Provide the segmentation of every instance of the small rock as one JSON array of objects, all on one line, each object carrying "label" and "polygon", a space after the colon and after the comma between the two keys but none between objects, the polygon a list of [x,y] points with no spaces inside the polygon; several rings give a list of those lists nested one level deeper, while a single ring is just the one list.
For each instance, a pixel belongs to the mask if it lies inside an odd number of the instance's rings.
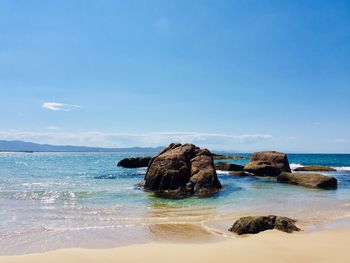
[{"label": "small rock", "polygon": [[121,160],[117,163],[117,167],[118,166],[126,168],[136,168],[147,167],[151,159],[151,157],[137,157],[135,158],[126,158]]},{"label": "small rock", "polygon": [[239,165],[231,163],[223,162],[219,162],[215,163],[215,168],[216,170],[227,171],[243,171],[244,166]]},{"label": "small rock", "polygon": [[284,232],[291,233],[294,231],[301,231],[295,224],[296,221],[292,219],[286,217],[282,217],[273,215],[268,216],[251,216],[243,217],[237,220],[229,230],[229,231],[237,233],[238,235],[247,234],[255,234],[265,230],[276,229]]},{"label": "small rock", "polygon": [[249,173],[244,171],[233,171],[229,173],[229,175],[234,176],[240,176],[242,177],[251,176],[253,175]]},{"label": "small rock", "polygon": [[301,166],[303,167],[298,167],[293,170],[296,171],[320,171],[329,172],[338,171],[335,169],[330,167],[322,166]]}]

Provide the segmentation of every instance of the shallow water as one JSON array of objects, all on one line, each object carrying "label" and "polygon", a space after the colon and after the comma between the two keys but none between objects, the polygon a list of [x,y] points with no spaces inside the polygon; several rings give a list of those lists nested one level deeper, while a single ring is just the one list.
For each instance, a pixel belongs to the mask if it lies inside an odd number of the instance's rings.
[{"label": "shallow water", "polygon": [[[326,173],[337,177],[339,186],[337,190],[326,191],[281,184],[270,178],[237,177],[231,176],[224,172],[219,172],[219,178],[224,188],[216,195],[210,198],[190,198],[179,200],[160,199],[138,188],[137,183],[143,179],[146,169],[125,169],[116,166],[117,161],[128,156],[142,156],[138,153],[0,153],[0,255],[6,255],[39,252],[58,248],[77,247],[98,248],[154,241],[210,242],[234,237],[227,230],[235,219],[243,215],[275,214],[293,217],[299,220],[298,224],[305,230],[310,231],[317,229],[347,226],[350,221],[350,155],[342,155],[324,154],[320,155],[306,154],[293,154],[287,155],[292,167],[303,165],[326,165],[338,168],[338,172]],[[245,164],[247,160],[229,160],[234,163]],[[250,154],[239,154],[248,158]]]}]

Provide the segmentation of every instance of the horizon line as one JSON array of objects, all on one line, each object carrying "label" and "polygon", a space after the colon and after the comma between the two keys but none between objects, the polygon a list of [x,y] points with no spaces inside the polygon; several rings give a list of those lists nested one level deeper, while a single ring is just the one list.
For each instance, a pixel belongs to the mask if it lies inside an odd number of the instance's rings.
[{"label": "horizon line", "polygon": [[[62,145],[56,144],[38,143],[30,141],[14,140],[6,140],[0,139],[0,141],[11,142],[16,142],[29,143],[38,145],[42,145],[56,147],[70,147],[93,148],[98,148],[102,151],[96,150],[75,150],[77,151],[71,150],[48,150],[44,151],[36,150],[16,150],[0,149],[0,152],[6,152],[10,153],[11,152],[17,153],[21,152],[24,153],[33,152],[31,153],[39,152],[46,153],[44,152],[51,153],[49,152],[58,153],[63,152],[70,153],[68,152],[76,153],[80,153],[78,152],[85,153],[114,153],[108,150],[119,149],[126,149],[141,148],[145,149],[149,148],[154,149],[168,147],[163,145],[153,146],[140,146],[118,147],[108,147],[94,146],[72,145],[68,144]],[[266,150],[250,151],[225,150],[216,149],[212,149],[206,148],[213,152],[231,153],[238,154],[251,154],[255,152],[268,151],[273,151],[273,149]],[[312,152],[290,151],[283,151],[284,153],[289,154],[346,154],[350,154],[350,152]]]}]

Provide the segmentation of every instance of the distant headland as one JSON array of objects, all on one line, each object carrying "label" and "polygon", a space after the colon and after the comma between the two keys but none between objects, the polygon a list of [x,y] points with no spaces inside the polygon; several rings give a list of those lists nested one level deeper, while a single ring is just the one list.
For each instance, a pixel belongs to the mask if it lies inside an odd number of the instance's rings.
[{"label": "distant headland", "polygon": [[0,140],[0,152],[23,152],[27,153],[38,152],[158,152],[165,148],[165,146],[151,147],[140,147],[118,148],[91,147],[83,146],[59,145],[41,144],[30,142],[15,140],[14,141]]}]

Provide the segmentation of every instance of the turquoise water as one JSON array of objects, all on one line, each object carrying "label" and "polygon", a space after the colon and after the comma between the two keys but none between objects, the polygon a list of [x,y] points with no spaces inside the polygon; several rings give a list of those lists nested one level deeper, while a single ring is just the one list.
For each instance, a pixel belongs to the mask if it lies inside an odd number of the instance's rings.
[{"label": "turquoise water", "polygon": [[[69,247],[108,247],[153,241],[189,241],[193,242],[212,241],[236,237],[225,231],[235,219],[243,215],[272,213],[297,218],[301,227],[308,231],[330,227],[336,225],[328,222],[350,221],[350,155],[322,154],[288,154],[292,168],[302,165],[325,165],[335,167],[339,171],[326,173],[337,177],[339,185],[337,190],[325,191],[281,184],[270,178],[259,179],[251,177],[233,177],[224,172],[218,172],[219,178],[224,187],[218,194],[210,198],[191,198],[179,200],[159,199],[137,187],[138,182],[143,179],[146,169],[128,169],[117,167],[118,160],[130,156],[153,155],[154,153],[141,154],[137,153],[0,153],[0,254],[5,255],[29,253]],[[248,159],[230,161],[244,164]],[[249,158],[250,154],[238,154]]]}]

